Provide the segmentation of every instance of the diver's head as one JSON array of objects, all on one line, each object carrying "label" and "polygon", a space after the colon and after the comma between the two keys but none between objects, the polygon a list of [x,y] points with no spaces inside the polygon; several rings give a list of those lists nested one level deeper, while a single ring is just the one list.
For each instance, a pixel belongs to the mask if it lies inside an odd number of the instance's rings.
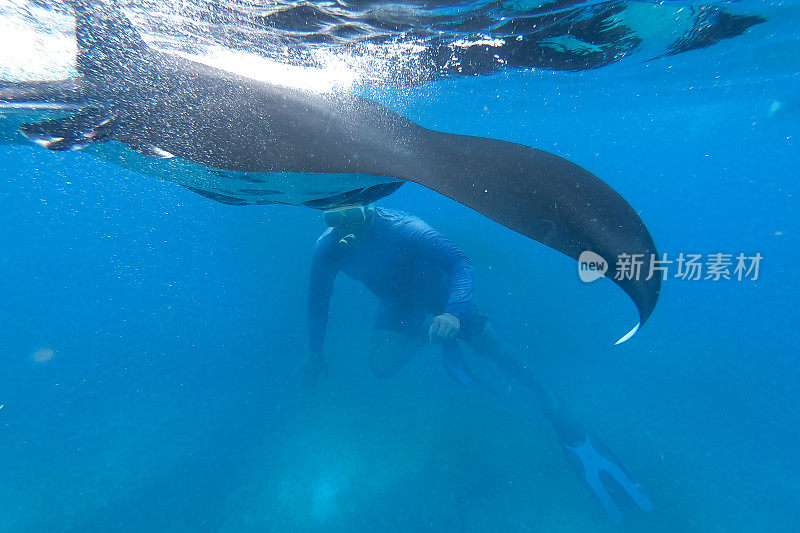
[{"label": "diver's head", "polygon": [[358,236],[368,232],[374,219],[374,207],[371,203],[365,206],[361,205],[335,209],[325,211],[325,220],[327,225],[340,234],[341,238],[339,244],[343,246],[347,246],[357,239]]}]

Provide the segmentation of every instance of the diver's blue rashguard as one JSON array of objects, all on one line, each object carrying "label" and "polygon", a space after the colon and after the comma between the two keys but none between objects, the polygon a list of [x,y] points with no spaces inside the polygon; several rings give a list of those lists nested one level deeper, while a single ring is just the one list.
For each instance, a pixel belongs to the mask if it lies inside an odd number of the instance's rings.
[{"label": "diver's blue rashguard", "polygon": [[330,228],[320,236],[316,244],[311,270],[308,307],[309,312],[310,348],[313,353],[321,353],[327,324],[329,304],[335,277],[339,271],[362,283],[382,301],[381,313],[397,316],[420,316],[426,314],[450,313],[459,317],[470,309],[473,290],[473,267],[470,259],[450,241],[419,218],[400,212],[376,207],[371,227],[346,244],[340,244],[340,240],[349,232],[340,228]]}]

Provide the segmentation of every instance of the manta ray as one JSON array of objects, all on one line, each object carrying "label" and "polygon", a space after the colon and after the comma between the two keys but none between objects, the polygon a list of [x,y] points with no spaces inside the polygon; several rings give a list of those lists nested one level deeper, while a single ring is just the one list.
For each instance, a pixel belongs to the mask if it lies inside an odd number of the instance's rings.
[{"label": "manta ray", "polygon": [[414,182],[446,196],[511,229],[576,259],[585,251],[592,251],[613,266],[621,256],[640,259],[642,276],[620,276],[612,280],[628,294],[638,308],[639,323],[618,342],[626,341],[653,312],[660,290],[660,275],[645,278],[657,249],[643,221],[621,195],[589,171],[557,155],[528,146],[490,138],[452,134],[428,129],[366,97],[336,92],[321,94],[258,81],[149,47],[124,13],[112,0],[74,0],[78,76],[64,81],[0,83],[0,106],[4,107],[6,124],[17,116],[14,126],[26,138],[50,150],[80,150],[138,172],[175,182],[213,200],[236,205],[291,204],[326,210],[371,203],[397,190],[405,182]]}]

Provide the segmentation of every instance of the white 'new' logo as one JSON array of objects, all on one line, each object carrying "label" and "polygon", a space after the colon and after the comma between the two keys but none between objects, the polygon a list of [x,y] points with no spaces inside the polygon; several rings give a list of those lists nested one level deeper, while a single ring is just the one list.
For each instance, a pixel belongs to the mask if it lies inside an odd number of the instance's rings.
[{"label": "white 'new' logo", "polygon": [[578,271],[580,278],[583,282],[591,282],[605,276],[608,269],[608,263],[599,255],[591,251],[586,250],[581,253],[578,260]]}]

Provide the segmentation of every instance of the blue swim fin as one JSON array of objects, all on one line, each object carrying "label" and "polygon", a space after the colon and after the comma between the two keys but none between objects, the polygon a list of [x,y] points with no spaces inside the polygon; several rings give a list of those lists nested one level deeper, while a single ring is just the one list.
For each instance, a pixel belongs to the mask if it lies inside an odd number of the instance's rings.
[{"label": "blue swim fin", "polygon": [[587,433],[584,442],[575,446],[565,443],[561,443],[571,459],[577,459],[582,467],[585,480],[600,502],[609,517],[616,524],[621,526],[624,522],[623,513],[609,492],[607,483],[612,480],[628,495],[635,505],[644,511],[653,512],[653,505],[649,497],[615,457],[609,453],[601,454],[593,445]]}]

